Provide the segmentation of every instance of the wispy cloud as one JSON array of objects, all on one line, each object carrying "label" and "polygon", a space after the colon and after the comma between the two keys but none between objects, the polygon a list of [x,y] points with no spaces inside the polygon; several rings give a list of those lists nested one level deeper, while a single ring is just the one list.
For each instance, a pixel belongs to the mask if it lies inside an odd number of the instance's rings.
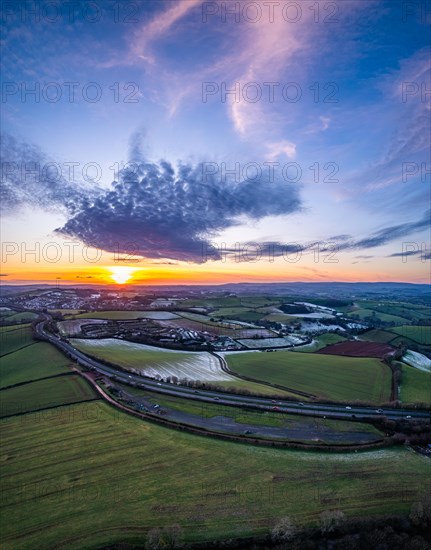
[{"label": "wispy cloud", "polygon": [[280,156],[286,156],[290,159],[296,159],[296,145],[293,143],[286,140],[274,143],[270,143],[266,145],[267,149],[270,149],[266,155],[266,160],[273,161]]}]

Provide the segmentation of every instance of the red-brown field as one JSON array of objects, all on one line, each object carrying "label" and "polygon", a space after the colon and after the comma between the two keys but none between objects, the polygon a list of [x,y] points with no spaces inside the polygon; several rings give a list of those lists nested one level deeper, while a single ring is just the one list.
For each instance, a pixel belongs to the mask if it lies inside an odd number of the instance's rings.
[{"label": "red-brown field", "polygon": [[352,341],[345,341],[325,347],[325,348],[319,351],[316,353],[336,355],[343,355],[355,357],[373,357],[382,359],[385,355],[394,351],[393,347],[387,344],[374,342]]}]

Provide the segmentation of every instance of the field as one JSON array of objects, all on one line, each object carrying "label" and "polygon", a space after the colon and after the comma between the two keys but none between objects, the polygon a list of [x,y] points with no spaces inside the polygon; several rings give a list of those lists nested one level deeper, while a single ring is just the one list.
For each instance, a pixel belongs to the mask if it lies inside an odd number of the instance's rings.
[{"label": "field", "polygon": [[121,366],[133,372],[142,372],[147,376],[165,378],[169,376],[174,376],[180,379],[198,380],[202,382],[209,382],[221,387],[233,389],[248,390],[258,394],[271,395],[275,393],[281,395],[290,395],[289,393],[273,389],[265,385],[241,380],[223,371],[217,358],[206,352],[188,352],[163,349],[114,339],[91,340],[79,339],[73,339],[72,342],[74,346],[84,352]]},{"label": "field", "polygon": [[431,373],[424,372],[407,365],[401,363],[402,367],[402,381],[400,391],[400,398],[403,403],[425,403],[429,407],[431,407]]},{"label": "field", "polygon": [[171,312],[155,311],[101,311],[97,312],[94,312],[76,315],[75,318],[83,318],[100,319],[109,320],[132,319],[144,318],[164,320],[177,318],[177,315]]},{"label": "field", "polygon": [[77,336],[81,334],[81,326],[88,324],[102,324],[106,323],[106,320],[96,319],[77,319],[75,320],[69,320],[65,321],[57,322],[57,326],[61,335],[64,336],[68,336],[72,337]]},{"label": "field", "polygon": [[376,329],[372,329],[360,335],[360,339],[366,341],[371,341],[381,343],[388,343],[395,338],[396,338],[396,334],[392,332],[384,330]]},{"label": "field", "polygon": [[413,326],[405,325],[403,326],[395,327],[391,329],[393,332],[420,344],[431,345],[431,326]]},{"label": "field", "polygon": [[375,343],[359,341],[345,341],[331,345],[320,350],[319,353],[323,354],[342,355],[354,357],[372,357],[381,359],[386,355],[394,351],[392,347],[386,344],[380,343]]},{"label": "field", "polygon": [[68,366],[69,360],[55,348],[49,344],[44,342],[38,342],[33,345],[16,351],[0,358],[0,386],[5,387],[28,381],[32,381],[66,372],[71,372]]},{"label": "field", "polygon": [[1,351],[0,356],[6,355],[26,346],[32,345],[36,342],[33,339],[31,326],[26,326],[13,327],[15,328],[7,327],[3,328],[0,333],[0,343]]},{"label": "field", "polygon": [[284,347],[289,346],[296,345],[304,341],[304,339],[299,338],[296,336],[287,336],[283,337],[275,338],[251,339],[238,339],[237,341],[242,344],[248,348],[252,349],[271,348]]},{"label": "field", "polygon": [[187,542],[253,535],[267,532],[282,516],[291,515],[299,525],[313,524],[321,511],[330,507],[343,510],[348,517],[408,512],[412,502],[417,501],[426,490],[424,483],[429,471],[428,459],[402,448],[355,454],[323,454],[245,446],[194,436],[143,422],[118,412],[100,401],[64,407],[50,418],[34,414],[1,421],[3,438],[2,497],[3,526],[2,530],[3,548],[55,548],[61,540],[61,547],[67,549],[98,548],[117,543],[143,543],[149,530],[156,526],[181,525]]},{"label": "field", "polygon": [[29,312],[17,312],[12,310],[0,309],[0,318],[1,322],[11,324],[16,323],[16,324],[28,321],[32,321],[38,317],[37,313]]},{"label": "field", "polygon": [[342,336],[334,333],[329,333],[325,334],[322,334],[314,338],[312,342],[303,346],[299,346],[293,349],[293,351],[309,353],[313,352],[318,351],[332,344],[344,341],[346,339]]},{"label": "field", "polygon": [[95,399],[95,395],[93,391],[83,379],[77,375],[68,375],[63,377],[52,378],[36,381],[7,389],[1,390],[1,417],[9,416],[30,411],[41,410],[69,403],[73,403]]},{"label": "field", "polygon": [[[397,302],[365,301],[359,301],[358,303],[359,307],[367,309],[371,312],[375,311],[378,317],[382,320],[393,320],[384,316],[388,315],[392,317],[397,317],[409,321],[413,323],[420,320],[429,319],[430,315],[429,306],[410,303]],[[355,313],[353,309],[351,313]],[[400,322],[401,325],[404,322]]]},{"label": "field", "polygon": [[403,362],[419,370],[429,373],[431,373],[431,361],[429,358],[422,354],[411,350],[407,350],[403,356],[402,359]]},{"label": "field", "polygon": [[217,358],[207,352],[197,352],[193,353],[152,347],[145,345],[109,338],[95,340],[73,339],[72,343],[79,350],[101,358],[124,367],[134,372],[143,374],[152,378],[160,378],[165,379],[171,376],[175,376],[179,379],[198,380],[211,382],[234,379],[233,377],[223,371]]},{"label": "field", "polygon": [[391,390],[391,372],[388,366],[374,358],[355,358],[314,354],[302,354],[285,351],[270,354],[256,353],[228,354],[226,359],[232,371],[244,375],[266,382],[279,384],[292,389],[298,390],[318,396],[324,399],[344,401],[352,401],[359,400],[377,404],[382,402],[389,401]]},{"label": "field", "polygon": [[262,337],[274,335],[271,331],[264,328],[252,328],[242,327],[239,325],[233,325],[239,328],[229,328],[229,323],[218,324],[216,323],[211,323],[207,317],[208,322],[202,322],[186,318],[179,318],[174,320],[160,321],[160,324],[164,326],[175,327],[179,327],[188,330],[200,331],[204,332],[205,331],[218,336],[229,336],[236,339],[241,338],[251,338],[255,335]]},{"label": "field", "polygon": [[364,309],[358,308],[360,309],[353,309],[349,315],[353,318],[357,317],[361,320],[364,320],[369,317],[373,315],[373,311],[376,318],[381,321],[387,323],[402,323],[408,320],[402,317],[385,313],[379,312],[375,310],[371,309]]}]

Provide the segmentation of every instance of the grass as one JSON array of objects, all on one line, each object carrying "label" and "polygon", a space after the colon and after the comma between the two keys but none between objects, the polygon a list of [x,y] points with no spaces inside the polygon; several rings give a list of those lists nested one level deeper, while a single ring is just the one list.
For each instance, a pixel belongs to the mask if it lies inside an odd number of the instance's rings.
[{"label": "grass", "polygon": [[361,340],[371,341],[378,343],[388,343],[392,341],[397,336],[393,332],[377,329],[372,329],[360,335]]},{"label": "grass", "polygon": [[41,410],[51,407],[86,400],[90,400],[95,398],[95,394],[91,387],[78,375],[71,375],[62,377],[47,379],[33,382],[12,388],[2,390],[0,394],[1,400],[1,416],[3,417],[34,410]]},{"label": "grass", "polygon": [[349,316],[353,318],[358,317],[361,321],[371,316],[374,310],[376,314],[375,317],[379,320],[383,322],[405,323],[406,319],[402,317],[385,313],[379,312],[375,310],[369,309],[363,309],[362,308],[353,310]]},{"label": "grass", "polygon": [[401,363],[402,367],[402,380],[400,392],[401,401],[404,403],[425,403],[429,406],[431,406],[431,374],[419,370],[403,363]]},{"label": "grass", "polygon": [[405,325],[403,326],[395,327],[390,330],[404,337],[420,344],[427,345],[431,345],[431,326],[413,326]]},{"label": "grass", "polygon": [[9,329],[0,331],[0,345],[1,351],[0,356],[6,355],[35,342],[33,338],[32,330],[30,326],[21,326],[13,329],[6,327],[4,327]]},{"label": "grass", "polygon": [[64,549],[99,548],[118,543],[142,544],[150,528],[180,524],[184,531],[186,542],[255,535],[267,532],[282,516],[290,515],[298,525],[313,525],[323,510],[333,508],[342,509],[348,517],[406,513],[425,490],[424,482],[429,472],[428,459],[402,448],[346,455],[259,448],[190,435],[147,423],[120,413],[100,401],[64,407],[51,419],[36,414],[2,421],[3,464],[2,469],[2,548],[53,548],[59,545]]},{"label": "grass", "polygon": [[277,384],[316,395],[324,399],[343,401],[354,401],[359,400],[377,404],[389,400],[391,391],[391,372],[389,367],[377,359],[369,358],[356,358],[326,355],[303,354],[279,351],[270,355],[257,353],[243,354],[234,354],[225,356],[229,366],[234,372],[267,382]]},{"label": "grass", "polygon": [[0,334],[2,333],[20,330],[30,327],[30,324],[22,324],[18,325],[12,325],[0,326]]},{"label": "grass", "polygon": [[[76,341],[72,339],[71,341],[76,348],[82,351],[133,371],[142,371],[146,369],[153,369],[158,372],[176,376],[180,379],[187,375],[181,373],[188,372],[187,378],[205,382],[205,367],[207,363],[207,359],[218,366],[217,360],[211,355],[206,352],[189,353],[180,351],[164,350],[147,346],[141,346],[118,340],[107,339],[107,343],[103,346],[103,340]],[[247,390],[258,394],[271,395],[275,393],[282,396],[293,395],[286,392],[276,390],[264,385],[232,378],[222,371],[218,380],[216,376],[208,375],[208,383],[224,388]],[[199,365],[200,357],[203,362]]]},{"label": "grass", "polygon": [[367,432],[382,435],[374,426],[364,423],[357,423],[348,421],[316,418],[291,414],[281,414],[276,412],[264,411],[257,411],[213,403],[202,402],[178,397],[160,394],[145,390],[141,390],[136,388],[124,387],[131,394],[148,397],[153,404],[158,404],[163,407],[209,418],[216,416],[226,416],[234,419],[239,423],[269,426],[284,426],[287,428],[297,428],[304,427],[317,426],[333,431],[341,431],[349,433],[356,432]]},{"label": "grass", "polygon": [[309,353],[314,352],[336,343],[341,342],[346,340],[346,338],[340,335],[333,333],[328,333],[320,335],[314,338],[312,343],[301,348],[301,346],[297,348],[293,348],[292,351],[296,351],[305,353]]},{"label": "grass", "polygon": [[18,350],[11,354],[0,358],[0,387],[4,387],[23,382],[30,381],[70,371],[67,358],[55,348],[49,344],[44,342],[38,342],[31,346]]}]

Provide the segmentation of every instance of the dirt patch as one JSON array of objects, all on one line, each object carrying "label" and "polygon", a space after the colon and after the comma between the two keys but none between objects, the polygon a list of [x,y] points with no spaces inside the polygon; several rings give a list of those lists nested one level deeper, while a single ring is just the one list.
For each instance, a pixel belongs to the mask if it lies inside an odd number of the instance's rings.
[{"label": "dirt patch", "polygon": [[342,355],[356,357],[370,357],[382,359],[386,355],[393,352],[394,348],[387,344],[374,342],[354,341],[346,341],[331,345],[330,345],[318,351],[317,353],[335,355]]}]

